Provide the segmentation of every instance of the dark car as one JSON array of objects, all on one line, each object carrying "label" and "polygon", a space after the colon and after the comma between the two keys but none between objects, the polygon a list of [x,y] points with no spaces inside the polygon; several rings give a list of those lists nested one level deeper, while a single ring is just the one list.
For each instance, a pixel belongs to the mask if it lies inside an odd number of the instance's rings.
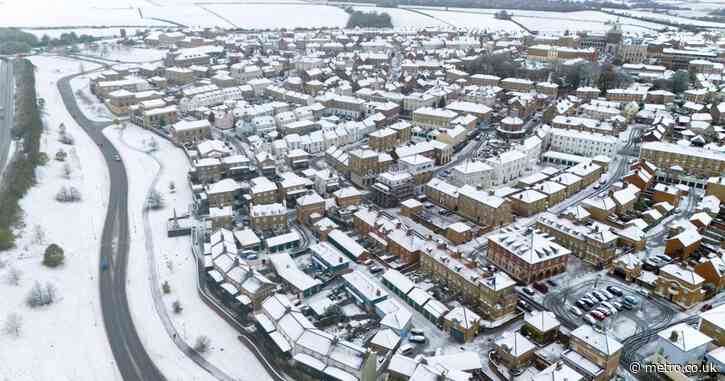
[{"label": "dark car", "polygon": [[537,290],[544,294],[548,293],[548,288],[544,283],[538,282],[536,283],[534,283],[533,288]]},{"label": "dark car", "polygon": [[522,291],[527,294],[531,296],[535,295],[535,292],[531,289],[527,287],[523,287],[525,288],[522,288]]},{"label": "dark car", "polygon": [[557,283],[553,280],[550,279],[546,280],[546,282],[549,286],[553,287],[557,287]]},{"label": "dark car", "polygon": [[622,296],[623,294],[622,290],[615,286],[608,286],[607,289],[607,291],[616,296]]}]

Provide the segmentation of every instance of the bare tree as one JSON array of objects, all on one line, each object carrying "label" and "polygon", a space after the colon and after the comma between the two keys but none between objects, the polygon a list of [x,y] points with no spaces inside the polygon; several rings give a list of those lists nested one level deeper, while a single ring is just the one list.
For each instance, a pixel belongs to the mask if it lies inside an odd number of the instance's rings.
[{"label": "bare tree", "polygon": [[62,176],[66,179],[70,179],[72,173],[72,169],[69,163],[64,163],[63,167],[62,168]]},{"label": "bare tree", "polygon": [[179,314],[183,311],[183,307],[181,305],[180,301],[177,300],[172,303],[172,307],[175,314]]},{"label": "bare tree", "polygon": [[55,197],[57,201],[62,202],[76,202],[81,200],[82,196],[79,190],[72,186],[67,187],[63,185],[59,190]]},{"label": "bare tree", "polygon": [[9,285],[18,286],[20,283],[21,278],[22,280],[22,271],[17,268],[13,266],[11,266],[8,270],[7,274],[6,275],[6,281]]},{"label": "bare tree", "polygon": [[32,242],[35,244],[44,244],[46,235],[44,230],[41,225],[37,224],[35,224],[33,230],[33,237]]},{"label": "bare tree", "polygon": [[201,353],[205,353],[209,350],[210,344],[210,339],[206,336],[202,335],[198,337],[197,338],[195,342],[194,347],[194,348],[197,352]]},{"label": "bare tree", "polygon": [[3,330],[5,334],[14,336],[15,337],[19,337],[21,334],[23,322],[21,315],[14,312],[9,314],[8,315],[3,326]]},{"label": "bare tree", "polygon": [[152,189],[149,193],[146,200],[146,209],[156,210],[160,209],[164,207],[164,199],[160,192],[154,189]]}]

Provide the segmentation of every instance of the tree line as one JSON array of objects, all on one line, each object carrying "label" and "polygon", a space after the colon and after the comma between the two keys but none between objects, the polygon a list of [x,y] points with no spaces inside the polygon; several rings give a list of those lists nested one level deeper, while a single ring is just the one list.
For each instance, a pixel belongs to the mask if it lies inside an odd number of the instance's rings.
[{"label": "tree line", "polygon": [[0,28],[0,54],[10,54],[29,53],[32,48],[43,47],[54,47],[67,46],[80,43],[90,43],[98,40],[100,38],[85,34],[78,35],[74,32],[65,32],[56,38],[51,38],[46,34],[39,39],[33,34],[14,28]]},{"label": "tree line", "polygon": [[366,28],[392,28],[393,26],[391,18],[389,14],[384,12],[380,13],[376,12],[366,12],[347,9],[349,16],[346,28],[353,28],[357,27]]},{"label": "tree line", "polygon": [[14,236],[11,229],[21,222],[21,217],[19,201],[36,182],[35,173],[36,166],[46,164],[47,156],[40,151],[40,139],[43,130],[43,126],[36,96],[34,67],[29,60],[14,60],[14,70],[16,74],[16,86],[17,90],[16,103],[15,126],[12,132],[14,136],[22,141],[22,152],[16,153],[17,157],[8,164],[3,183],[4,185],[0,191],[0,251],[9,249],[14,246]]}]

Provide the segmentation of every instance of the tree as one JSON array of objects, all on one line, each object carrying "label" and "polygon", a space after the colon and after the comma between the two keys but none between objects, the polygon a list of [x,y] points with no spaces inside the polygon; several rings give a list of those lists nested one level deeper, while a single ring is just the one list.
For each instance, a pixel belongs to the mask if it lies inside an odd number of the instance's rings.
[{"label": "tree", "polygon": [[64,251],[59,245],[55,244],[50,244],[46,249],[44,253],[43,263],[45,266],[53,268],[63,264],[64,260]]},{"label": "tree", "polygon": [[208,119],[209,123],[213,126],[215,123],[215,113],[212,111],[211,110],[208,116]]},{"label": "tree", "polygon": [[72,173],[72,169],[69,163],[64,163],[63,167],[62,168],[62,176],[66,179],[70,179]]},{"label": "tree", "polygon": [[73,186],[65,187],[67,186],[62,186],[56,195],[56,200],[60,202],[76,202],[81,200],[82,196],[79,190]]},{"label": "tree", "polygon": [[59,149],[55,156],[55,160],[63,162],[66,158],[67,157],[67,153],[61,148],[62,149]]},{"label": "tree", "polygon": [[210,345],[210,339],[206,336],[202,335],[198,337],[197,338],[193,348],[198,352],[204,354],[202,353],[206,353],[209,349]]},{"label": "tree", "polygon": [[160,192],[154,189],[149,192],[147,197],[146,204],[146,208],[152,210],[156,210],[160,209],[164,207],[164,199]]},{"label": "tree", "polygon": [[33,230],[33,240],[32,238],[33,243],[38,244],[43,244],[45,240],[45,234],[44,230],[41,225],[37,224],[35,224]]},{"label": "tree", "polygon": [[7,250],[13,247],[14,247],[15,242],[15,238],[12,232],[8,229],[0,228],[0,251]]},{"label": "tree", "polygon": [[48,282],[44,288],[40,282],[36,281],[26,297],[26,303],[29,307],[34,308],[50,305],[54,303],[56,299],[57,295],[57,290],[55,286]]},{"label": "tree", "polygon": [[171,292],[171,288],[169,283],[167,282],[169,281],[164,281],[164,283],[162,285],[162,290],[164,294],[168,294]]},{"label": "tree", "polygon": [[181,305],[180,301],[177,300],[172,303],[172,306],[174,313],[179,314],[183,311],[183,307]]},{"label": "tree", "polygon": [[23,320],[20,314],[14,312],[9,314],[8,315],[3,326],[3,330],[5,334],[14,336],[15,337],[19,337],[21,333]]},{"label": "tree", "polygon": [[679,70],[672,75],[672,92],[677,94],[683,92],[688,89],[689,85],[689,75],[687,71],[683,70]]},{"label": "tree", "polygon": [[17,268],[13,266],[11,266],[8,270],[7,274],[6,275],[6,282],[10,285],[14,286],[18,286],[22,277],[22,271]]},{"label": "tree", "polygon": [[171,182],[170,180],[168,188],[171,193],[173,193],[174,192],[176,187],[175,188],[175,184],[172,180]]}]

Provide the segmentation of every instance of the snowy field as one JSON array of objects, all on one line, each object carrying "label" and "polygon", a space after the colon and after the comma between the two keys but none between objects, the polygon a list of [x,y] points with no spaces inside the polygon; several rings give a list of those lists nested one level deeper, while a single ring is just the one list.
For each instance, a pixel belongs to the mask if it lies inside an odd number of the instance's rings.
[{"label": "snowy field", "polygon": [[457,27],[469,28],[473,29],[493,31],[516,32],[522,31],[523,29],[511,21],[497,19],[493,16],[489,14],[478,14],[466,12],[447,11],[439,10],[425,10],[424,13],[445,21]]},{"label": "snowy field", "polygon": [[[3,306],[0,310],[0,318],[4,324],[7,313],[20,313],[23,322],[20,337],[16,338],[5,334],[0,335],[0,378],[13,381],[50,380],[69,381],[120,380],[106,336],[99,303],[98,280],[100,238],[106,210],[109,181],[106,167],[99,150],[68,114],[57,91],[56,82],[59,78],[78,71],[78,62],[52,57],[31,57],[36,67],[36,83],[38,95],[46,100],[46,131],[41,140],[41,150],[52,158],[47,165],[37,169],[38,182],[21,201],[25,226],[18,232],[22,235],[17,241],[17,248],[1,255],[7,264],[0,272],[0,296]],[[26,306],[25,297],[36,280],[44,285],[49,282],[57,287],[59,299],[53,305],[32,309]],[[65,250],[65,264],[54,270],[41,265],[43,251],[50,242],[60,245]],[[59,203],[53,199],[61,186],[74,186],[81,192],[83,200],[78,203]],[[75,146],[65,146],[58,142],[59,124],[64,123],[67,132],[75,138]],[[71,170],[68,180],[64,175],[64,164],[53,159],[60,147],[70,154],[66,160]],[[7,276],[12,268],[16,268],[22,273],[19,285],[9,285]]]},{"label": "snowy field", "polygon": [[139,1],[135,4],[131,1],[125,1],[119,4],[113,2],[98,0],[66,0],[62,1],[52,0],[3,0],[0,4],[0,26],[42,27],[85,26],[145,26],[149,25],[168,26],[168,23],[141,18],[138,11],[133,7],[148,3]]},{"label": "snowy field", "polygon": [[422,14],[400,8],[394,8],[378,9],[374,7],[366,6],[353,6],[353,9],[357,11],[367,12],[376,11],[380,12],[383,11],[391,16],[392,23],[395,28],[413,29],[417,29],[425,27],[448,27],[449,25],[444,22]]},{"label": "snowy field", "polygon": [[[39,29],[33,28],[23,30],[40,38],[45,34],[51,38],[59,38],[61,34],[75,32],[78,36],[83,34],[97,37],[107,38],[112,37],[120,37],[120,28],[69,28],[47,29]],[[124,28],[128,35],[133,35],[138,31],[146,30],[148,28]]]},{"label": "snowy field", "polygon": [[[239,4],[210,4],[202,6],[208,10],[222,16],[237,27],[249,29],[268,29],[304,27],[308,28],[317,27],[345,27],[349,16],[341,8],[321,5],[282,5],[272,4],[268,5],[256,4],[251,5]],[[221,19],[217,19],[216,25],[227,26],[228,22],[223,24]]]},{"label": "snowy field", "polygon": [[[152,154],[164,165],[155,188],[164,195],[166,207],[159,211],[150,212],[149,217],[151,225],[156,270],[159,275],[159,282],[168,281],[172,292],[164,297],[164,302],[175,328],[188,344],[192,346],[198,335],[207,335],[211,341],[211,350],[205,357],[213,364],[234,378],[266,381],[271,379],[250,351],[237,340],[237,332],[205,304],[201,300],[196,291],[196,268],[188,237],[167,238],[164,222],[173,215],[174,208],[180,215],[187,210],[192,202],[191,193],[186,181],[188,162],[182,151],[163,139],[138,127],[130,125],[122,131],[118,129],[105,129],[104,133],[119,151],[127,170],[129,186],[129,229],[130,233],[129,284],[128,290],[132,315],[144,345],[154,361],[169,380],[202,380],[213,379],[210,375],[182,353],[173,342],[165,330],[154,306],[151,294],[151,287],[161,287],[149,284],[150,270],[145,248],[146,238],[143,227],[142,208],[146,193],[160,168],[158,163],[146,153],[137,151],[148,146],[148,142],[152,139],[158,143],[158,150]],[[172,303],[178,299],[183,309],[179,315],[172,313]],[[168,184],[173,181],[176,186],[174,194],[170,192]]]},{"label": "snowy field", "polygon": [[144,48],[132,47],[116,43],[106,43],[101,45],[98,49],[91,49],[85,48],[81,50],[81,54],[97,57],[103,60],[118,62],[141,63],[162,60],[165,56],[167,51],[153,48]]},{"label": "snowy field", "polygon": [[[81,110],[89,119],[97,121],[109,121],[114,118],[113,114],[108,109],[96,96],[91,93],[90,88],[90,81],[89,79],[92,74],[82,75],[71,79],[70,84],[77,99],[77,102]],[[78,73],[81,67],[86,71],[98,65],[74,60]]]},{"label": "snowy field", "polygon": [[655,20],[660,20],[680,24],[704,27],[725,28],[725,24],[721,23],[704,21],[682,17],[674,16],[663,14],[643,11],[621,10],[611,10],[619,14],[636,16],[637,17],[643,17]]}]

